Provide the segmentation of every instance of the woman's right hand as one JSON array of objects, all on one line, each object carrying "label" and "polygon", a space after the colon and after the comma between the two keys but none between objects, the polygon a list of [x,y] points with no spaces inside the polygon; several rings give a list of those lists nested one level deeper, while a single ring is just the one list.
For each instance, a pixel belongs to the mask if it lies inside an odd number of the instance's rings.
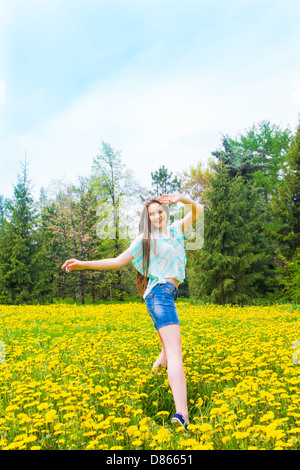
[{"label": "woman's right hand", "polygon": [[181,201],[182,197],[182,195],[178,193],[173,193],[175,194],[165,194],[158,197],[158,199],[161,203],[168,204],[176,204],[176,203]]},{"label": "woman's right hand", "polygon": [[63,264],[61,268],[64,269],[65,269],[66,272],[69,272],[73,270],[80,270],[84,269],[84,262],[76,259],[71,259],[69,260],[68,260]]}]

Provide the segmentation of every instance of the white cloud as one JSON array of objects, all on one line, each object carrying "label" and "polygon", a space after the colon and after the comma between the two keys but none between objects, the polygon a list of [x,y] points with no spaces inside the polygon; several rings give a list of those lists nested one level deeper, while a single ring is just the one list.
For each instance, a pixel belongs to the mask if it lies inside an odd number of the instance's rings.
[{"label": "white cloud", "polygon": [[[29,170],[37,191],[53,178],[73,179],[78,175],[88,174],[103,139],[122,152],[124,163],[132,169],[140,181],[149,186],[151,180],[150,173],[163,164],[174,173],[200,161],[207,161],[211,152],[219,146],[221,134],[235,135],[256,122],[266,119],[283,126],[297,122],[299,110],[299,71],[294,56],[296,41],[275,41],[271,34],[277,23],[265,21],[269,14],[269,8],[260,9],[259,23],[251,8],[253,1],[248,1],[236,7],[236,2],[230,2],[231,10],[222,2],[214,2],[223,9],[213,7],[211,2],[203,2],[210,8],[197,10],[198,1],[190,1],[199,15],[193,15],[184,2],[178,2],[179,10],[172,9],[172,22],[165,5],[163,14],[159,16],[152,1],[146,6],[133,0],[128,3],[135,14],[137,30],[122,30],[123,22],[112,23],[115,28],[117,52],[130,32],[125,57],[112,54],[111,59],[117,63],[107,71],[100,60],[95,61],[96,78],[111,74],[88,89],[76,89],[81,80],[74,75],[72,94],[81,93],[66,107],[49,118],[41,120],[43,105],[47,106],[47,92],[40,98],[38,90],[25,97],[21,104],[13,109],[19,126],[23,125],[22,116],[34,115],[32,122],[41,119],[30,131],[19,133],[12,128],[4,136],[5,122],[3,109],[11,105],[0,106],[0,123],[2,128],[0,137],[1,153],[0,194],[8,193],[8,182],[15,181],[18,168],[17,160],[22,160],[26,149],[30,165]],[[56,9],[62,2],[48,2],[46,11],[36,0],[29,0],[35,20],[49,16],[53,19]],[[13,11],[18,11],[17,20],[26,26],[27,22],[23,20],[24,4],[20,11],[13,7],[23,2],[12,0],[6,16],[14,26],[9,28],[9,37],[18,34]],[[90,49],[82,30],[81,35],[72,37],[75,52],[79,48],[85,56]],[[140,44],[140,19],[147,32],[141,47],[131,50],[131,45]],[[60,70],[51,59],[48,55],[50,70]],[[115,18],[109,3],[106,18]],[[48,39],[59,37],[58,31],[51,31]],[[13,70],[14,77],[23,77],[17,70]],[[100,2],[89,0],[88,8]],[[76,22],[81,23],[81,17],[74,14]],[[66,14],[68,2],[62,3]],[[118,70],[113,77],[110,70]],[[60,21],[57,26],[65,26]],[[255,35],[247,33],[255,30]]]},{"label": "white cloud", "polygon": [[109,143],[116,149],[121,150],[124,163],[132,169],[141,183],[149,186],[151,182],[150,172],[157,170],[163,163],[172,172],[180,171],[200,161],[206,162],[210,156],[210,152],[219,147],[221,135],[227,133],[233,136],[261,120],[268,119],[277,124],[288,125],[288,119],[294,114],[297,121],[297,107],[292,98],[291,80],[288,74],[279,75],[270,81],[269,77],[254,80],[248,83],[232,82],[228,76],[215,77],[208,74],[200,77],[198,73],[172,72],[160,77],[141,77],[135,69],[127,70],[99,83],[87,91],[71,105],[50,119],[43,121],[31,132],[20,134],[14,142],[20,156],[27,149],[31,173],[37,190],[54,178],[76,179],[76,175],[89,175],[93,158],[97,155],[102,140]]},{"label": "white cloud", "polygon": [[[72,178],[77,174],[88,173],[93,159],[97,154],[102,140],[109,142],[113,147],[122,151],[124,162],[134,171],[138,178],[148,184],[150,179],[150,172],[164,163],[173,171],[186,167],[187,159],[176,148],[180,141],[210,129],[213,111],[209,109],[205,92],[206,84],[197,81],[198,92],[195,94],[195,84],[185,78],[158,80],[144,79],[140,80],[128,77],[123,79],[114,79],[100,83],[77,100],[70,106],[52,118],[42,123],[31,132],[20,135],[18,139],[18,147],[27,149],[33,172],[40,175],[40,183],[51,175],[58,177],[66,176]],[[188,158],[191,163],[196,163],[196,153]]]}]

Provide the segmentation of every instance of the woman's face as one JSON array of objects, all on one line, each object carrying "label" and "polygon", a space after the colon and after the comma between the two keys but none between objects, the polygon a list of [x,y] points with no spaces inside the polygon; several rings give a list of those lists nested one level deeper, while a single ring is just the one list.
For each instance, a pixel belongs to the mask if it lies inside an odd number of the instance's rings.
[{"label": "woman's face", "polygon": [[148,206],[148,213],[149,217],[152,227],[156,229],[161,230],[165,229],[167,226],[167,222],[168,220],[166,211],[163,208],[159,203],[153,203]]}]

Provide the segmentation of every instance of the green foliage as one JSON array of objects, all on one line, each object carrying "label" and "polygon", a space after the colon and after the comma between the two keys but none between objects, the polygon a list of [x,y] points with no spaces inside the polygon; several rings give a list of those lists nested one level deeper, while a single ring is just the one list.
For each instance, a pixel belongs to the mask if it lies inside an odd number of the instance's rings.
[{"label": "green foliage", "polygon": [[260,228],[263,221],[264,214],[255,193],[240,175],[232,179],[228,176],[230,172],[222,161],[214,166],[216,176],[212,179],[210,192],[208,192],[209,204],[205,209],[205,241],[204,246],[200,252],[191,254],[190,259],[196,281],[192,285],[192,295],[205,298],[211,302],[221,304],[229,303],[234,304],[238,303],[242,304],[248,301],[251,297],[255,297],[260,284],[268,273],[268,263],[271,255],[266,251]]},{"label": "green foliage", "polygon": [[[130,264],[120,270],[102,271],[79,271],[67,274],[60,269],[63,262],[68,258],[99,259],[115,257],[127,248],[131,240],[137,233],[141,201],[154,192],[158,194],[182,191],[190,194],[195,200],[205,204],[205,243],[201,250],[187,251],[187,279],[179,286],[179,296],[196,298],[203,302],[245,304],[284,299],[299,302],[300,188],[300,125],[294,137],[290,131],[263,121],[235,139],[223,135],[221,149],[212,152],[215,162],[210,161],[209,168],[204,171],[200,164],[175,179],[164,165],[152,174],[152,192],[138,184],[122,162],[121,153],[104,142],[92,165],[90,178],[78,178],[77,183],[59,186],[54,196],[50,198],[42,187],[39,202],[34,202],[32,197],[27,163],[22,165],[11,201],[0,195],[0,303],[12,304],[57,302],[61,299],[84,304],[102,301],[123,301],[136,297],[135,268]],[[106,236],[99,236],[99,222],[112,226]]]},{"label": "green foliage", "polygon": [[300,303],[300,248],[298,248],[292,260],[288,261],[284,256],[283,259],[286,263],[284,268],[280,271],[283,275],[283,276],[280,282],[288,296],[293,302]]},{"label": "green foliage", "polygon": [[278,187],[277,193],[272,200],[271,206],[272,222],[271,227],[272,235],[278,243],[278,250],[280,254],[285,255],[290,261],[295,254],[297,249],[300,245],[300,124],[286,157],[286,162],[282,169],[283,177],[283,181]]},{"label": "green foliage", "polygon": [[277,187],[280,181],[280,176],[281,170],[286,158],[286,152],[288,151],[291,141],[291,131],[287,129],[282,130],[279,126],[272,124],[268,121],[262,121],[248,130],[245,135],[240,135],[238,140],[231,140],[237,150],[238,148],[242,155],[247,157],[251,163],[252,169],[256,170],[253,175],[254,183],[261,191],[266,205],[270,201],[273,194],[276,193]]},{"label": "green foliage", "polygon": [[38,242],[37,215],[33,200],[31,194],[30,181],[28,177],[28,164],[25,162],[22,166],[22,173],[18,177],[18,182],[14,189],[14,196],[12,201],[6,201],[5,207],[2,211],[2,215],[0,239],[0,276],[1,280],[0,287],[0,301],[7,303],[14,303],[18,304],[22,303],[31,302],[39,298],[42,293],[42,288],[39,282],[39,277],[42,270],[42,263],[39,255],[41,246]]},{"label": "green foliage", "polygon": [[[99,154],[95,158],[92,165],[91,188],[97,203],[97,211],[98,221],[101,217],[105,225],[106,220],[108,226],[107,239],[103,230],[99,238],[100,258],[109,258],[117,256],[128,247],[127,231],[125,225],[130,223],[130,209],[134,208],[136,204],[136,193],[143,193],[142,189],[134,179],[131,171],[128,170],[122,162],[121,153],[113,149],[108,143],[102,142],[102,147]],[[136,285],[133,279],[134,267],[125,266],[122,270],[110,271],[100,274],[99,279],[101,284],[101,288],[100,292],[101,298],[124,300],[128,292],[132,293],[132,286]]]},{"label": "green foliage", "polygon": [[167,168],[163,164],[157,171],[151,172],[152,182],[152,187],[156,195],[161,196],[159,195],[173,193],[179,191],[181,184],[180,180],[176,176],[172,180],[172,172],[168,172]]}]

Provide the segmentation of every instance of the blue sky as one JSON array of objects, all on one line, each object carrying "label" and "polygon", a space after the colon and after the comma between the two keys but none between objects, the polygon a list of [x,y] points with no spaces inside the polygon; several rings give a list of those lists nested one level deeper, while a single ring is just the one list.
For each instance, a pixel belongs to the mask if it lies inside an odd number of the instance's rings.
[{"label": "blue sky", "polygon": [[174,174],[200,162],[207,163],[211,152],[219,148],[222,133],[233,137],[256,123],[266,119],[283,127],[295,128],[300,110],[300,67],[299,60],[300,30],[299,26],[300,0],[138,0],[25,0],[0,0],[0,194],[10,197],[26,151],[29,162],[29,172],[34,184],[34,195],[38,196],[41,185],[47,188],[52,180],[75,181],[78,175],[88,175],[103,140],[122,153],[123,161],[142,184],[150,185],[152,172],[164,164]]}]

